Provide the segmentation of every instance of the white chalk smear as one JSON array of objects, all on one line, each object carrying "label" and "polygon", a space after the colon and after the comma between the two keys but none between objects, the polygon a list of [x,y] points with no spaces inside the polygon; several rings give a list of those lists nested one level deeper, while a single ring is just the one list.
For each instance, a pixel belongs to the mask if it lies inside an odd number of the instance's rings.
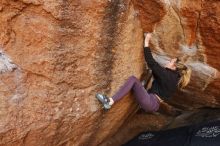
[{"label": "white chalk smear", "polygon": [[170,0],[164,0],[164,3],[168,5],[172,4],[171,3]]},{"label": "white chalk smear", "polygon": [[[13,62],[8,55],[4,53],[2,49],[0,47],[0,74],[7,73],[5,72],[10,72],[15,71],[13,72],[14,76],[13,77],[14,83],[16,86],[16,88],[13,94],[10,98],[10,103],[19,103],[23,98],[23,93],[24,91],[22,83],[22,75],[21,71],[17,65],[13,63]],[[9,86],[5,83],[1,82],[5,85],[4,86],[8,88],[8,90],[11,90]]]},{"label": "white chalk smear", "polygon": [[181,52],[185,55],[192,56],[196,55],[197,51],[197,47],[196,46],[192,46],[190,47],[186,45],[181,45],[180,48],[181,48]]},{"label": "white chalk smear", "polygon": [[159,0],[167,6],[173,6],[178,8],[179,10],[181,6],[181,0]]},{"label": "white chalk smear", "polygon": [[[186,65],[191,67],[193,70],[197,72],[205,75],[212,78],[216,78],[217,76],[218,70],[203,62],[198,61],[194,61],[192,62],[185,62]],[[169,64],[169,62],[171,58],[167,56],[163,55],[162,56],[157,54],[153,54],[153,55],[155,59],[161,66],[165,66],[168,62]]]},{"label": "white chalk smear", "polygon": [[156,61],[162,66],[164,66],[170,62],[171,58],[166,55],[160,55],[153,53],[153,56]]},{"label": "white chalk smear", "polygon": [[21,103],[26,95],[26,90],[22,83],[23,81],[23,76],[21,71],[18,67],[13,73],[14,74],[13,78],[14,78],[13,80],[16,87],[13,93],[13,94],[10,98],[10,103],[15,104],[17,104]]},{"label": "white chalk smear", "polygon": [[10,102],[13,103],[19,103],[20,99],[21,101],[21,96],[17,94],[15,94],[11,97]]},{"label": "white chalk smear", "polygon": [[188,65],[192,67],[193,69],[194,70],[198,72],[203,74],[212,78],[216,78],[217,76],[217,74],[218,70],[208,65],[208,64],[197,61],[193,62],[191,62],[186,65]]},{"label": "white chalk smear", "polygon": [[10,72],[17,68],[17,67],[7,55],[1,50],[0,51],[0,74],[7,72]]},{"label": "white chalk smear", "polygon": [[181,0],[161,0],[161,2],[165,4],[165,5],[169,7],[169,6],[173,6],[178,8],[179,10],[181,6]]}]

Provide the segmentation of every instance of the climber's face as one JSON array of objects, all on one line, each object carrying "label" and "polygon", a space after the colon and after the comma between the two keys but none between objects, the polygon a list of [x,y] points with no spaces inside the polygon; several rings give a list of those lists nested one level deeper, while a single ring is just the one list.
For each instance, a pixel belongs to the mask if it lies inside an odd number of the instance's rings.
[{"label": "climber's face", "polygon": [[174,59],[171,59],[167,65],[164,67],[174,70],[176,70],[176,66],[175,63],[177,62],[177,58],[172,58]]}]

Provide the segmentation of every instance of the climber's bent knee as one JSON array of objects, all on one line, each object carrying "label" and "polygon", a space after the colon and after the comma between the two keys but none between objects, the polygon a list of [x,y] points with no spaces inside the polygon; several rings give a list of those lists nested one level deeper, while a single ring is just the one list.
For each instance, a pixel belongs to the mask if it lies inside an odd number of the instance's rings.
[{"label": "climber's bent knee", "polygon": [[133,81],[139,80],[133,75],[132,74],[129,78],[129,80],[135,80]]}]

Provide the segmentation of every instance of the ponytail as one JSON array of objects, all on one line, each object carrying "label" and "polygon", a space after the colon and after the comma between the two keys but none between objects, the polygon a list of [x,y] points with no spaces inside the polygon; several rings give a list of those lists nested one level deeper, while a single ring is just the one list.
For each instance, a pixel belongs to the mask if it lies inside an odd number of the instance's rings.
[{"label": "ponytail", "polygon": [[184,65],[185,64],[180,63],[176,63],[177,70],[179,71],[180,75],[181,76],[179,81],[178,84],[178,88],[181,89],[188,85],[190,81],[192,70]]}]

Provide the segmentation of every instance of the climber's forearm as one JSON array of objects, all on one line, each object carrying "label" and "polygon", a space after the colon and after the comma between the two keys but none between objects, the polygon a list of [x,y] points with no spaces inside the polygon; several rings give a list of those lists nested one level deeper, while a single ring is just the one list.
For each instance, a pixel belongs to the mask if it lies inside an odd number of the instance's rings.
[{"label": "climber's forearm", "polygon": [[144,47],[149,47],[149,43],[151,36],[149,37],[145,37],[144,40]]},{"label": "climber's forearm", "polygon": [[151,51],[152,50],[148,47],[144,47],[144,56],[145,60],[150,68],[152,69],[154,65],[158,64],[157,63],[153,57]]},{"label": "climber's forearm", "polygon": [[147,40],[145,39],[144,43],[144,47],[149,47],[149,40]]},{"label": "climber's forearm", "polygon": [[145,34],[144,43],[144,51],[145,61],[147,62],[149,67],[152,68],[156,63],[156,62],[153,57],[151,51],[149,47],[149,43],[151,38],[151,33],[145,33],[144,36]]}]

